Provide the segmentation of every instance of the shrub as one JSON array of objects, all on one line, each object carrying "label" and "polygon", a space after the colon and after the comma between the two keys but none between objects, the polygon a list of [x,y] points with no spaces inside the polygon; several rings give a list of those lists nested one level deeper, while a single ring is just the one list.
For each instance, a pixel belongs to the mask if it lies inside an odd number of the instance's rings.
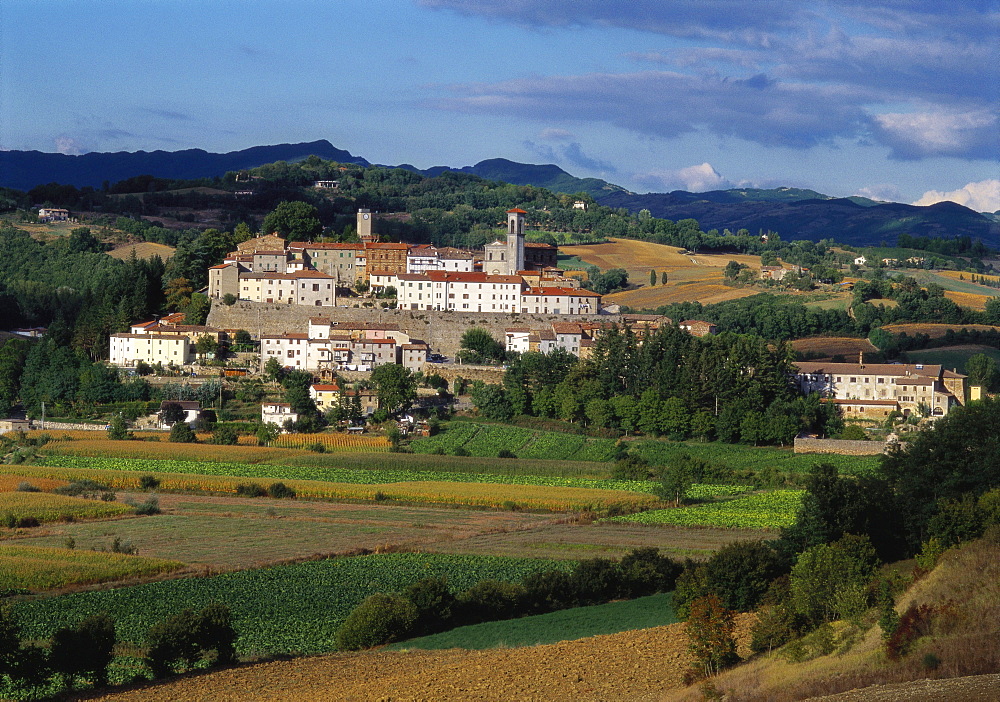
[{"label": "shrub", "polygon": [[430,577],[421,579],[410,585],[402,591],[401,595],[414,604],[417,609],[418,617],[414,628],[421,633],[431,633],[448,628],[453,618],[456,599],[449,589],[445,577]]},{"label": "shrub", "polygon": [[757,613],[757,617],[751,631],[750,650],[754,653],[760,653],[769,652],[780,647],[794,638],[796,634],[794,623],[794,617],[787,606],[782,604],[763,606]]},{"label": "shrub", "polygon": [[525,596],[527,605],[534,610],[541,612],[553,611],[568,608],[574,606],[578,600],[572,577],[568,572],[551,570],[533,574],[524,579],[523,584],[526,591]]},{"label": "shrub", "polygon": [[682,566],[667,556],[662,556],[655,547],[633,549],[620,560],[620,567],[623,592],[629,597],[636,597],[673,590],[678,576],[682,570]]},{"label": "shrub", "polygon": [[114,493],[109,486],[99,483],[90,479],[79,479],[66,485],[55,488],[54,492],[58,494],[82,497],[86,499],[107,499],[103,496],[111,494],[111,499],[106,501],[114,501]]},{"label": "shrub", "polygon": [[608,601],[617,597],[621,596],[622,584],[622,575],[619,563],[606,559],[596,558],[583,560],[578,563],[571,573],[572,586],[580,604],[595,604]]},{"label": "shrub", "polygon": [[211,443],[217,445],[238,445],[238,434],[234,428],[230,426],[223,425],[217,427],[213,430]]},{"label": "shrub", "polygon": [[144,516],[160,514],[161,510],[158,503],[158,497],[154,495],[150,495],[147,499],[140,503],[138,503],[133,500],[126,500],[126,504],[133,507],[135,514]]},{"label": "shrub", "polygon": [[398,595],[376,594],[368,597],[350,613],[337,632],[336,641],[338,648],[345,650],[359,650],[380,645],[405,638],[411,633],[419,615],[416,605],[407,599]]},{"label": "shrub", "polygon": [[292,499],[296,498],[296,491],[281,482],[274,482],[267,489],[267,495],[275,499]]},{"label": "shrub", "polygon": [[256,498],[267,496],[267,492],[264,487],[256,483],[239,483],[236,487],[236,494],[239,496]]},{"label": "shrub", "polygon": [[182,421],[177,421],[171,428],[168,441],[178,443],[197,443],[197,438],[195,433],[187,423]]},{"label": "shrub", "polygon": [[30,483],[26,481],[22,481],[17,484],[16,491],[21,492],[40,492],[41,490],[37,487]]},{"label": "shrub", "polygon": [[186,609],[153,625],[150,629],[147,638],[149,644],[145,661],[156,678],[161,678],[171,673],[182,663],[189,670],[210,652],[215,651],[215,663],[228,663],[235,660],[235,647],[236,633],[232,626],[232,619],[229,607],[213,602],[199,612],[190,609]]},{"label": "shrub", "polygon": [[673,602],[676,615],[680,620],[686,620],[690,612],[691,603],[696,599],[708,594],[707,570],[706,566],[687,559],[684,564],[683,568],[676,580]]},{"label": "shrub", "polygon": [[454,448],[453,455],[457,456],[468,457],[470,454],[468,450],[461,446]]},{"label": "shrub", "polygon": [[162,481],[152,475],[144,475],[140,477],[139,483],[140,489],[145,491],[158,489]]},{"label": "shrub", "polygon": [[484,621],[508,619],[514,617],[524,609],[528,590],[523,585],[493,580],[483,580],[459,595],[457,605],[461,612],[461,620],[467,623],[476,623]]},{"label": "shrub", "polygon": [[501,449],[498,453],[498,458],[507,459],[513,458],[517,458],[516,454],[511,451],[507,449]]},{"label": "shrub", "polygon": [[899,619],[898,625],[893,633],[886,641],[886,651],[890,660],[898,660],[908,652],[916,640],[930,633],[931,620],[936,608],[928,603],[921,605],[911,605]]}]

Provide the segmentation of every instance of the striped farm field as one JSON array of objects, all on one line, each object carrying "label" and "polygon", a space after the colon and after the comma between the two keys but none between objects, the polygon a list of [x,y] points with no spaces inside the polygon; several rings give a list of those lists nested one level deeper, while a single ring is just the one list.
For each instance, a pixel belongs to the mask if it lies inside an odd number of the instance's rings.
[{"label": "striped farm field", "polygon": [[615,449],[615,441],[611,439],[592,438],[581,435],[530,429],[516,426],[463,421],[449,423],[444,430],[435,436],[417,439],[410,443],[411,451],[420,454],[431,454],[438,450],[451,455],[459,448],[466,450],[472,457],[496,457],[502,449],[511,451],[520,459],[578,460],[605,462],[611,460]]},{"label": "striped farm field", "polygon": [[283,448],[293,448],[300,449],[316,444],[321,444],[328,451],[377,452],[388,452],[391,444],[385,436],[359,436],[340,433],[311,433],[309,434],[282,434],[272,442],[272,446]]},{"label": "striped farm field", "polygon": [[68,482],[64,480],[33,478],[16,473],[11,474],[0,474],[0,493],[17,491],[23,483],[27,483],[38,490],[45,492],[50,492],[56,488],[67,484]]},{"label": "striped farm field", "polygon": [[758,493],[723,501],[670,509],[655,510],[612,518],[607,521],[646,524],[664,524],[684,526],[697,526],[737,528],[775,529],[791,526],[794,522],[804,491],[796,490],[776,490],[771,492]]},{"label": "striped farm field", "polygon": [[102,438],[91,438],[71,441],[55,441],[44,445],[44,451],[49,454],[136,459],[174,459],[196,461],[225,462],[234,462],[256,464],[279,458],[311,454],[304,450],[254,446],[237,446],[177,443],[154,441],[119,441]]},{"label": "striped farm field", "polygon": [[993,294],[981,294],[958,291],[954,291],[946,290],[943,295],[954,302],[961,307],[981,311],[985,310],[987,302],[997,296]]},{"label": "striped farm field", "polygon": [[163,574],[185,568],[184,564],[179,562],[124,554],[62,548],[28,546],[17,544],[1,544],[0,549],[0,590],[25,589],[36,591],[75,585],[112,581]]},{"label": "striped farm field", "polygon": [[[497,481],[487,482],[447,481],[452,476],[468,477],[468,474],[444,474],[445,480],[419,480],[417,475],[408,475],[409,480],[391,481],[399,476],[388,470],[383,476],[368,470],[366,475],[344,475],[354,479],[369,478],[366,482],[330,482],[314,479],[294,479],[295,469],[283,467],[163,462],[172,469],[187,468],[192,472],[164,472],[151,461],[110,461],[91,458],[90,465],[119,466],[115,468],[49,467],[19,467],[31,475],[69,480],[88,478],[121,490],[138,490],[141,475],[153,474],[161,481],[160,488],[166,491],[200,492],[235,494],[240,483],[255,482],[265,487],[277,479],[295,490],[298,496],[311,499],[380,501],[389,500],[486,508],[517,508],[564,512],[568,511],[617,509],[632,511],[656,505],[657,499],[651,494],[624,490],[552,485],[559,479],[546,480],[544,485],[524,485]],[[210,470],[228,471],[228,474],[207,474]],[[277,474],[266,474],[274,467]],[[63,462],[79,460],[61,458]]]},{"label": "striped farm field", "polygon": [[133,509],[126,505],[113,502],[108,502],[44,493],[22,492],[0,492],[0,515],[12,515],[15,519],[34,518],[41,522],[50,522],[71,519],[92,519],[119,516],[132,513]]}]

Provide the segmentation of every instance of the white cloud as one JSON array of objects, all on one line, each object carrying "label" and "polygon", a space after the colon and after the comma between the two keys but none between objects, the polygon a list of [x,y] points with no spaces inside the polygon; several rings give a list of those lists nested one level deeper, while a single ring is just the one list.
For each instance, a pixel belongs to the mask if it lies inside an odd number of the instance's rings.
[{"label": "white cloud", "polygon": [[929,205],[944,201],[950,201],[980,212],[995,212],[1000,210],[1000,179],[990,179],[982,181],[969,183],[961,188],[950,192],[934,191],[928,191],[918,200],[911,204],[923,206]]},{"label": "white cloud", "polygon": [[906,159],[934,156],[977,156],[985,158],[995,157],[998,143],[997,115],[985,110],[962,112],[938,110],[934,111],[907,113],[888,113],[874,116],[874,125],[885,143],[891,146],[896,157]]},{"label": "white cloud", "polygon": [[897,186],[893,184],[875,184],[868,186],[859,188],[853,195],[867,198],[873,200],[889,202],[900,202],[902,197],[901,192]]},{"label": "white cloud", "polygon": [[699,165],[695,165],[675,170],[654,170],[633,175],[633,180],[646,186],[660,191],[681,189],[693,192],[702,192],[710,190],[725,189],[732,187],[733,183],[722,175],[710,164],[706,162]]},{"label": "white cloud", "polygon": [[61,154],[68,155],[81,155],[87,151],[80,142],[73,138],[66,136],[61,136],[54,139],[56,151]]}]

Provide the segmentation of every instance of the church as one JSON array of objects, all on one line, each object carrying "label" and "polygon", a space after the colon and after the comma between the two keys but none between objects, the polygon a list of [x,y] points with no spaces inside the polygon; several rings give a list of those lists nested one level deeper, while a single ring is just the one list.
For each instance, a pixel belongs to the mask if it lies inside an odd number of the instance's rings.
[{"label": "church", "polygon": [[516,208],[507,211],[507,232],[506,241],[498,240],[486,245],[482,265],[482,272],[492,275],[518,275],[523,271],[538,271],[555,267],[557,262],[557,247],[548,244],[536,243],[526,243],[524,237],[526,211]]}]

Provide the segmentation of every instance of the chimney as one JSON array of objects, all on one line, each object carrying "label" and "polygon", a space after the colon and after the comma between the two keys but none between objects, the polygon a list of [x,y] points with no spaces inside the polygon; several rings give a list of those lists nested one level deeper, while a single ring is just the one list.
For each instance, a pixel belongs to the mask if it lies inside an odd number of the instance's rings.
[{"label": "chimney", "polygon": [[863,351],[859,351],[859,365],[861,369],[864,369],[864,364]]}]

